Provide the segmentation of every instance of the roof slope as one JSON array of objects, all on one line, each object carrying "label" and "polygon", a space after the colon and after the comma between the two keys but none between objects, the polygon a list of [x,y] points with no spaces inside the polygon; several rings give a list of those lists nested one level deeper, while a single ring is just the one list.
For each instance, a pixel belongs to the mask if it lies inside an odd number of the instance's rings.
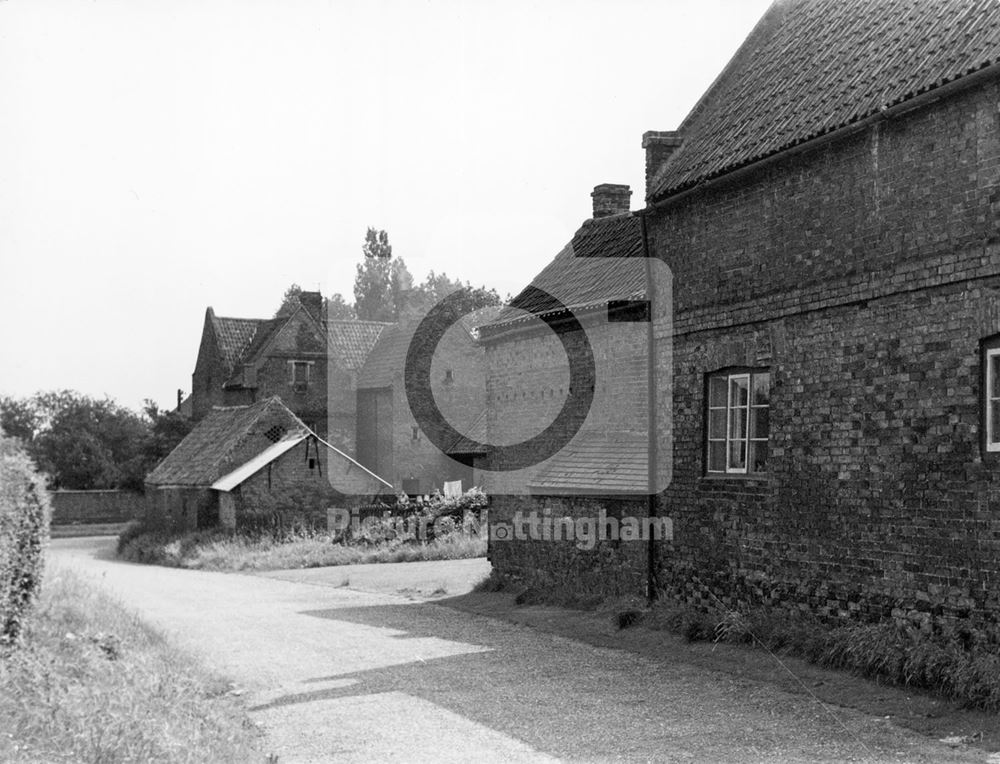
[{"label": "roof slope", "polygon": [[277,411],[287,416],[288,429],[297,428],[305,429],[305,425],[275,396],[253,405],[212,409],[195,427],[147,477],[145,482],[156,485],[209,486],[224,474],[229,455],[247,436],[257,420],[267,412]]},{"label": "roof slope", "polygon": [[445,453],[452,455],[477,454],[485,454],[489,451],[486,447],[488,432],[488,423],[487,410],[483,409],[468,426],[462,430],[465,434],[461,434],[445,449]]},{"label": "roof slope", "polygon": [[[416,317],[385,326],[367,357],[358,375],[358,389],[372,389],[392,386],[395,376],[404,372],[410,344],[422,317]],[[462,327],[471,339],[475,340],[479,328],[497,316],[501,308],[489,306],[471,311],[458,319],[457,325]]]},{"label": "roof slope", "polygon": [[409,345],[417,326],[416,321],[406,325],[392,324],[383,329],[358,374],[357,387],[363,389],[383,388],[392,386],[396,374],[404,371],[406,355]]},{"label": "roof slope", "polygon": [[231,373],[235,366],[242,359],[255,336],[259,327],[267,322],[260,319],[247,319],[215,316],[213,311],[212,316],[212,326],[215,333],[221,357],[227,372]]},{"label": "roof slope", "polygon": [[558,493],[568,491],[616,494],[620,493],[645,494],[648,490],[648,437],[637,433],[590,432],[578,434],[571,443],[563,447],[529,483],[530,489],[543,493]]},{"label": "roof slope", "polygon": [[[641,224],[637,217],[626,214],[589,220],[581,227],[572,240],[531,282],[531,286],[549,293],[571,310],[605,304],[609,301],[641,297],[646,291]],[[495,320],[482,328],[484,332],[516,322],[532,320],[521,311],[541,310],[545,304],[523,290],[502,310]]]},{"label": "roof slope", "polygon": [[375,345],[380,335],[389,324],[380,322],[353,320],[338,320],[327,322],[327,331],[330,350],[341,358],[347,368],[353,370],[361,368]]},{"label": "roof slope", "polygon": [[684,141],[651,185],[650,202],[852,123],[1000,61],[1000,4],[995,0],[776,0],[725,69],[679,128]]}]

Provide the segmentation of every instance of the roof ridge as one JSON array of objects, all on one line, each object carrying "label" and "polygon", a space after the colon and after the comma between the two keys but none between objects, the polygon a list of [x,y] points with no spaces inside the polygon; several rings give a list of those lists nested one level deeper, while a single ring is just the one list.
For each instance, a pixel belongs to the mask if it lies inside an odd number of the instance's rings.
[{"label": "roof ridge", "polygon": [[280,406],[298,422],[301,426],[305,426],[291,410],[286,407],[278,396],[271,396],[259,402],[243,407],[232,407],[235,409],[240,408],[253,409],[256,405],[258,409],[249,421],[243,424],[238,435],[232,438],[225,448],[220,449],[219,456],[210,463],[214,469],[225,462],[236,447],[238,443],[260,419],[267,410],[275,403]]}]

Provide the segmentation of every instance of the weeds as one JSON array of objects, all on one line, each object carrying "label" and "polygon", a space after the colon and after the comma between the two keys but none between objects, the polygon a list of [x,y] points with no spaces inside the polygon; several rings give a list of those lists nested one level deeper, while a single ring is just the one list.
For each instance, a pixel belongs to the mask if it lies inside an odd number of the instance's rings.
[{"label": "weeds", "polygon": [[346,542],[326,532],[305,530],[278,540],[266,535],[253,538],[219,531],[204,531],[174,536],[134,528],[125,531],[119,539],[118,552],[120,557],[128,561],[194,569],[222,571],[269,570],[374,563],[404,562],[468,558],[485,556],[486,540],[477,535],[458,530],[422,543],[406,538],[386,538],[375,541],[364,539],[354,543]]},{"label": "weeds", "polygon": [[870,678],[878,678],[895,684],[930,690],[944,696],[962,701],[969,706],[993,711],[1000,710],[1000,641],[996,634],[948,623],[929,629],[901,625],[893,622],[831,626],[808,616],[793,616],[765,609],[749,613],[706,612],[689,606],[661,604],[644,614],[641,624],[680,633],[689,641],[713,641],[737,644],[752,644],[776,653],[797,656],[824,667],[850,670]]},{"label": "weeds", "polygon": [[26,622],[21,646],[0,651],[0,759],[5,762],[74,761],[111,762],[142,761],[159,762],[244,762],[254,759],[257,734],[247,716],[233,699],[223,697],[229,684],[209,674],[120,605],[64,570],[47,576],[39,603]]}]

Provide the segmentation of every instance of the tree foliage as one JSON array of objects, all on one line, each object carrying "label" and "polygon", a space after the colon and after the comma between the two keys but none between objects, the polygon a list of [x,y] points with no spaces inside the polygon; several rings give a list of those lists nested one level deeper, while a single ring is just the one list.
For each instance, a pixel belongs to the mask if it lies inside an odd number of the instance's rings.
[{"label": "tree foliage", "polygon": [[444,298],[457,293],[456,308],[459,313],[465,314],[484,307],[499,306],[502,300],[495,289],[489,289],[484,286],[474,287],[469,283],[451,279],[444,273],[436,274],[432,270],[423,282],[414,291],[410,309],[419,314],[424,314]]},{"label": "tree foliage", "polygon": [[73,391],[42,392],[26,399],[0,398],[0,421],[6,434],[19,438],[32,459],[49,477],[52,488],[87,490],[121,488],[141,491],[145,476],[190,430],[191,424],[174,411],[162,412],[149,400],[141,415],[108,399],[95,399]]},{"label": "tree foliage", "polygon": [[[324,307],[327,317],[331,320],[352,320],[356,318],[354,306],[346,301],[340,293],[335,293],[328,298],[324,298]],[[298,284],[293,283],[286,290],[283,296],[281,305],[275,314],[275,318],[291,315],[299,304],[299,298],[303,291]]]},{"label": "tree foliage", "polygon": [[394,258],[386,231],[368,227],[363,249],[363,260],[357,266],[354,290],[356,315],[359,319],[375,321],[397,321],[404,308],[407,297],[413,285],[412,276],[401,258]]}]

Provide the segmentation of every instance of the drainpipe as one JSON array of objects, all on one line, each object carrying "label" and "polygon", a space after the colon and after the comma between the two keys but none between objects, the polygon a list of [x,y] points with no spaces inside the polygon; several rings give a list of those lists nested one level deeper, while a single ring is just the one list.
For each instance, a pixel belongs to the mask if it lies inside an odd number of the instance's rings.
[{"label": "drainpipe", "polygon": [[[656,499],[657,438],[656,401],[656,366],[654,324],[655,316],[653,310],[655,299],[654,282],[648,240],[646,214],[639,214],[645,269],[646,295],[649,311],[647,325],[647,428],[649,434],[647,448],[647,516],[652,519],[657,516]],[[656,546],[650,522],[647,542],[646,599],[649,604],[656,599],[655,562]]]}]

